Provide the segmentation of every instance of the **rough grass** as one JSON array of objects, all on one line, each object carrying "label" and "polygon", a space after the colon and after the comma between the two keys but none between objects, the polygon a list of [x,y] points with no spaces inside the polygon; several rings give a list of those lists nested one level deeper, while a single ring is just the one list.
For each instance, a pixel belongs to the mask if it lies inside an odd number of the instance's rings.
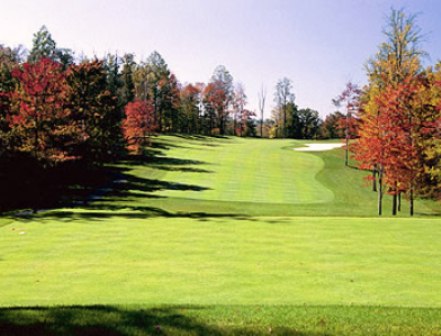
[{"label": "rough grass", "polygon": [[0,335],[31,335],[35,336],[58,335],[109,335],[113,336],[142,335],[212,335],[217,336],[240,335],[281,335],[302,336],[335,335],[353,336],[380,335],[414,335],[439,335],[441,331],[441,309],[381,307],[337,306],[265,306],[261,305],[245,306],[232,305],[200,306],[193,305],[175,306],[158,306],[140,305],[118,306],[92,305],[94,306],[30,307],[23,307],[11,309],[0,309]]}]

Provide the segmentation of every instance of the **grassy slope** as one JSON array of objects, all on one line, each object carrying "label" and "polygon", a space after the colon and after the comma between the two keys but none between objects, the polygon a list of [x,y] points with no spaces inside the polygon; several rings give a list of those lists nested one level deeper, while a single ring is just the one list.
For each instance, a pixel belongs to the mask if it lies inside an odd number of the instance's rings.
[{"label": "grassy slope", "polygon": [[[351,216],[371,217],[376,215],[376,194],[370,191],[365,180],[366,172],[343,166],[343,150],[336,150],[327,152],[305,153],[293,151],[293,147],[300,146],[305,142],[292,140],[230,139],[190,139],[171,137],[162,137],[155,142],[162,149],[159,153],[175,160],[160,160],[147,165],[135,166],[131,163],[122,167],[129,169],[128,173],[138,177],[178,182],[176,186],[160,186],[161,190],[138,194],[143,197],[120,198],[116,197],[109,198],[112,204],[130,207],[146,205],[171,212],[202,212],[212,214],[232,213],[251,216]],[[441,206],[430,202],[416,201],[416,216],[434,215],[441,213]],[[390,197],[385,196],[384,205],[384,212],[387,217],[390,213]],[[407,216],[408,210],[407,204],[404,200],[401,216]],[[272,194],[272,187],[281,190],[279,197]],[[241,192],[230,193],[230,186]],[[146,202],[145,197],[155,196]],[[316,182],[309,183],[315,177]],[[283,199],[290,200],[283,204]]]},{"label": "grassy slope", "polygon": [[[164,328],[167,334],[269,334],[269,328],[277,334],[307,335],[326,334],[352,335],[387,334],[438,335],[441,331],[441,254],[439,218],[427,216],[438,210],[438,205],[428,202],[417,202],[418,218],[369,218],[375,211],[375,194],[363,189],[362,172],[342,168],[341,151],[312,154],[294,153],[291,148],[301,142],[228,139],[191,140],[172,137],[160,137],[155,145],[165,156],[147,164],[133,162],[121,164],[121,180],[105,198],[82,209],[67,209],[43,213],[29,218],[0,218],[0,306],[48,306],[54,308],[26,309],[0,309],[0,335],[5,329],[7,334],[62,334],[109,333],[109,327],[115,335],[161,334]],[[254,178],[269,186],[278,181],[278,188],[285,188],[277,203],[267,203],[271,197],[249,180],[243,178],[256,164],[245,155],[254,152],[251,157],[264,148],[277,161],[292,156],[292,162],[313,164],[308,173],[287,161],[281,172],[270,165],[263,164],[271,177],[256,172]],[[219,190],[229,191],[215,179],[219,175],[245,188],[226,197]],[[311,190],[323,190],[325,203],[313,203]],[[310,179],[323,163],[325,168],[316,175],[318,183],[302,184],[302,179]],[[282,185],[281,180],[297,172],[301,178]],[[239,154],[244,157],[241,164],[231,161]],[[301,194],[291,192],[295,188],[303,190]],[[325,193],[332,190],[332,199]],[[282,203],[286,199],[295,203]]]}]

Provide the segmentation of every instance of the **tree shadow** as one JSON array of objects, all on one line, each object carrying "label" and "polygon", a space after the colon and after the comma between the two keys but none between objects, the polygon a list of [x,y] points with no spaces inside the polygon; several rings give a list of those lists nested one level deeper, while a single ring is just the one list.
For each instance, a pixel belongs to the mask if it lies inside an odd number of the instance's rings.
[{"label": "tree shadow", "polygon": [[0,194],[0,213],[18,212],[27,215],[27,211],[36,212],[43,209],[53,209],[63,207],[69,207],[88,206],[94,203],[105,199],[107,203],[128,201],[136,199],[160,198],[165,197],[153,194],[160,190],[189,191],[202,192],[210,188],[201,186],[158,179],[135,177],[130,171],[138,165],[145,165],[159,170],[170,171],[180,171],[186,173],[210,173],[210,170],[194,167],[205,163],[201,161],[191,160],[162,156],[163,152],[159,150],[149,156],[134,155],[128,156],[115,164],[111,164],[100,166],[92,166],[79,161],[67,162],[54,167],[44,169],[36,162],[28,158],[23,158],[10,163],[8,167],[4,170],[9,172],[7,176],[0,176],[0,183],[2,190]]},{"label": "tree shadow", "polygon": [[[319,335],[316,333],[304,332],[284,327],[266,328],[257,328],[253,326],[245,327],[226,325],[221,327],[213,323],[209,323],[200,318],[192,316],[191,311],[209,309],[209,307],[183,306],[143,308],[125,308],[117,306],[100,305],[78,306],[30,307],[22,307],[0,308],[0,335],[16,336],[21,335],[45,336],[66,335],[81,335],[86,336],[97,335],[120,336],[143,335],[210,335],[215,336],[238,335],[268,335],[309,336]],[[321,332],[320,335],[330,335]]]}]

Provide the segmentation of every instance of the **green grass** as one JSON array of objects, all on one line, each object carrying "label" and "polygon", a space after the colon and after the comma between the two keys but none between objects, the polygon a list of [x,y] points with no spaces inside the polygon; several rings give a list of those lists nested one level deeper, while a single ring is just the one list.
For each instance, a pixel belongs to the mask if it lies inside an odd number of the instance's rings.
[{"label": "green grass", "polygon": [[336,305],[346,304],[421,307],[441,307],[441,228],[437,219],[383,219],[379,220],[346,218],[295,218],[261,217],[249,219],[213,218],[128,218],[123,214],[116,213],[105,220],[83,219],[60,220],[48,217],[34,220],[30,223],[17,223],[1,228],[0,243],[2,252],[0,289],[2,305],[107,304],[145,303],[152,304],[248,304],[287,305],[291,304]]},{"label": "green grass", "polygon": [[[180,212],[198,212],[222,214],[241,214],[249,216],[326,216],[371,217],[377,214],[376,193],[371,192],[365,179],[367,173],[353,168],[344,167],[344,152],[340,149],[324,152],[307,153],[293,151],[294,147],[302,146],[306,141],[249,139],[231,138],[226,139],[206,138],[183,138],[163,136],[156,140],[156,145],[163,150],[156,152],[164,158],[141,165],[133,165],[132,161],[119,166],[127,170],[129,182],[132,175],[141,180],[128,184],[132,194],[121,197],[109,196],[106,203],[129,208],[149,206],[173,213]],[[417,216],[432,216],[441,214],[441,205],[433,202],[417,201],[415,207]],[[153,190],[140,190],[139,186],[143,178],[154,184],[158,181],[166,181],[167,185],[159,185]],[[384,214],[388,217],[391,213],[391,198],[386,195],[384,202]],[[400,216],[408,216],[408,203],[403,199],[403,207]],[[231,192],[230,188],[234,188],[235,192]]]},{"label": "green grass", "polygon": [[8,309],[0,309],[0,335],[113,335],[196,335],[200,336],[207,335],[219,336],[236,335],[280,335],[303,336],[332,335],[362,336],[369,335],[434,335],[439,335],[441,331],[441,309],[415,308],[336,306],[240,306],[234,305],[198,306],[194,305],[176,306],[151,306],[147,305],[111,306],[96,305],[92,306],[34,307]]},{"label": "green grass", "polygon": [[[29,216],[0,216],[0,335],[34,334],[182,335],[256,335],[441,335],[441,227],[439,204],[427,201],[417,201],[415,218],[407,217],[406,206],[397,218],[375,216],[376,195],[363,186],[364,172],[343,167],[342,150],[318,153],[301,153],[291,150],[303,142],[287,140],[232,139],[161,137],[155,140],[156,159],[123,161],[115,168],[117,180],[101,199],[80,207],[52,210]],[[387,197],[385,212],[391,211]]]},{"label": "green grass", "polygon": [[[333,193],[315,179],[315,175],[323,169],[324,163],[322,159],[316,156],[293,151],[291,146],[287,148],[281,148],[281,144],[288,146],[288,142],[270,141],[262,141],[258,139],[251,139],[245,140],[232,138],[222,143],[218,142],[208,147],[204,144],[187,142],[179,147],[172,147],[166,155],[185,161],[196,162],[195,168],[179,169],[168,171],[165,177],[167,181],[195,185],[204,188],[204,192],[188,190],[183,196],[182,191],[170,190],[163,190],[157,194],[170,197],[183,197],[191,199],[236,202],[269,203],[275,204],[282,203],[292,204],[319,203],[330,202],[333,198]],[[287,188],[287,180],[291,187]],[[158,165],[158,169],[164,168]]]}]

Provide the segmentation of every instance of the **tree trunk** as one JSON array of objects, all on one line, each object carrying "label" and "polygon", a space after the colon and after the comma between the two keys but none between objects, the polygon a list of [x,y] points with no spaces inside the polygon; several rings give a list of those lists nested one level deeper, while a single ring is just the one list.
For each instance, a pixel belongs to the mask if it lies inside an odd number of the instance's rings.
[{"label": "tree trunk", "polygon": [[346,141],[345,156],[345,166],[348,166],[349,164],[349,136],[347,133],[346,137]]},{"label": "tree trunk", "polygon": [[393,190],[392,205],[392,215],[395,216],[397,215],[397,192],[396,183],[395,185],[395,189]]},{"label": "tree trunk", "polygon": [[381,167],[378,173],[379,175],[379,181],[378,200],[378,215],[381,216],[382,214],[382,206],[383,192],[382,169]]},{"label": "tree trunk", "polygon": [[411,187],[410,191],[410,195],[409,199],[410,203],[410,216],[413,216],[414,214],[414,200],[413,191],[413,187]]},{"label": "tree trunk", "polygon": [[398,211],[401,212],[401,192],[402,191],[398,192]]},{"label": "tree trunk", "polygon": [[377,169],[375,165],[374,168],[372,171],[372,190],[373,192],[377,192],[377,178],[376,180],[377,173]]},{"label": "tree trunk", "polygon": [[263,137],[263,114],[262,112],[260,127],[260,135],[262,139]]},{"label": "tree trunk", "polygon": [[287,121],[286,116],[286,107],[284,104],[283,111],[283,116],[284,114],[283,119],[284,117],[283,122],[283,138],[286,138],[286,119]]}]

